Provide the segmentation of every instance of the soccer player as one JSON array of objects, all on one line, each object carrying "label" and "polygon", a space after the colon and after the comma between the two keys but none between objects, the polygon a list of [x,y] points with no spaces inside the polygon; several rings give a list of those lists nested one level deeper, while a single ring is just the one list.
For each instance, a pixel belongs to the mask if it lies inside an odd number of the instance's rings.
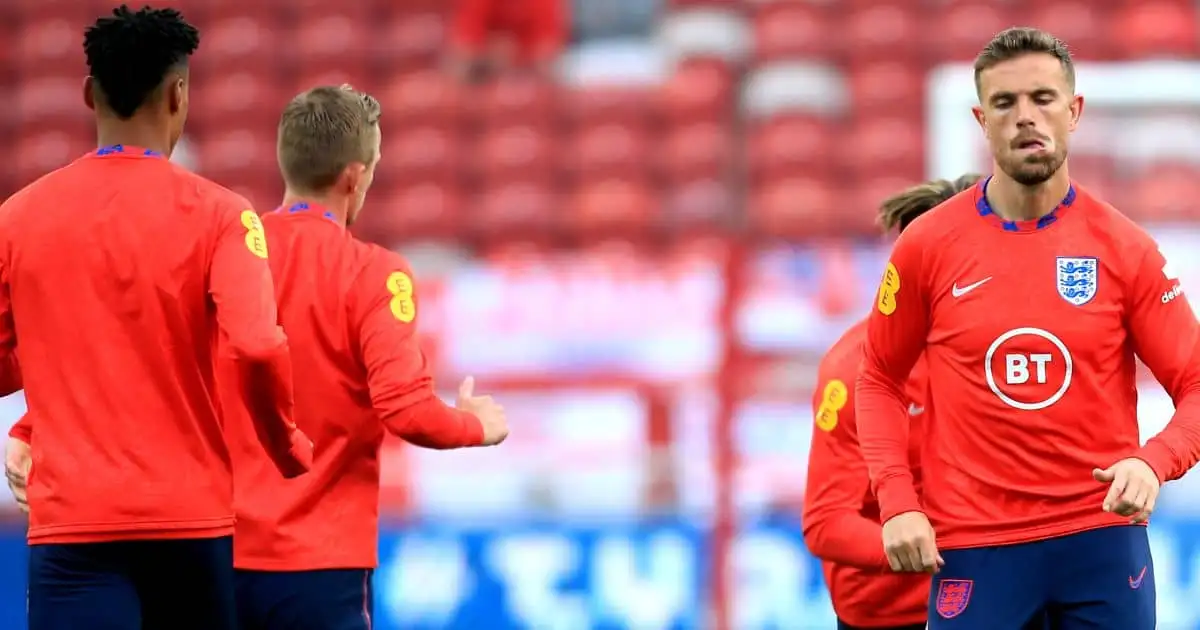
[{"label": "soccer player", "polygon": [[[1154,575],[1146,527],[1162,482],[1180,477],[1200,458],[1200,325],[1162,255],[1148,234],[1067,176],[1068,141],[1085,107],[1076,91],[1073,62],[1063,42],[1032,27],[1001,31],[984,49],[974,64],[979,106],[973,110],[994,157],[994,175],[914,222],[897,241],[869,320],[865,358],[857,387],[859,439],[880,505],[885,547],[893,570],[938,572],[931,588],[930,629],[1012,630],[1045,611],[1053,628],[1151,629],[1155,627]],[[923,352],[928,368],[931,414],[923,455],[923,502],[919,501],[908,457],[906,376]],[[1176,414],[1165,430],[1140,447],[1136,410],[1136,355],[1147,365],[1175,402]]]},{"label": "soccer player", "polygon": [[409,265],[399,254],[355,239],[345,230],[359,214],[381,156],[380,105],[374,98],[345,86],[315,88],[295,97],[283,111],[278,130],[278,159],[287,190],[280,208],[264,217],[282,324],[287,332],[296,365],[296,421],[318,444],[312,473],[289,482],[278,478],[255,444],[248,422],[239,422],[237,408],[229,410],[228,425],[236,477],[235,490],[238,520],[235,538],[238,605],[242,630],[370,629],[372,569],[377,565],[380,448],[386,431],[421,446],[441,449],[498,444],[508,433],[504,410],[489,397],[474,395],[470,378],[459,388],[458,407],[449,407],[438,398],[415,334],[420,305]]},{"label": "soccer player", "polygon": [[214,398],[214,341],[221,335],[237,369],[238,393],[254,411],[257,432],[275,467],[286,476],[301,475],[309,466],[312,445],[290,420],[292,401],[291,368],[286,339],[279,328],[262,227],[244,199],[167,161],[180,136],[188,110],[188,59],[198,46],[198,32],[173,9],[144,9],[134,12],[123,5],[85,31],[84,48],[90,72],[82,89],[87,106],[95,111],[99,149],[34,182],[0,206],[0,366],[10,365],[19,345],[20,365],[0,381],[22,380],[31,416],[15,426],[11,435],[31,445],[33,466],[26,491],[30,509],[28,614],[30,630],[225,629],[235,624],[232,545],[234,518],[230,459]]},{"label": "soccer player", "polygon": [[[919,630],[925,627],[929,580],[928,576],[892,572],[880,544],[879,507],[871,493],[867,467],[858,446],[853,389],[863,354],[866,332],[866,320],[851,327],[828,351],[819,365],[817,389],[813,397],[814,425],[803,514],[804,540],[810,552],[820,558],[840,629],[889,628]],[[914,219],[979,181],[980,175],[964,175],[953,181],[936,180],[912,187],[882,202],[879,213],[880,222],[886,231],[903,231]],[[910,373],[905,389],[910,426],[914,472],[920,467],[916,457],[925,416],[927,385],[923,368],[917,367]]]}]

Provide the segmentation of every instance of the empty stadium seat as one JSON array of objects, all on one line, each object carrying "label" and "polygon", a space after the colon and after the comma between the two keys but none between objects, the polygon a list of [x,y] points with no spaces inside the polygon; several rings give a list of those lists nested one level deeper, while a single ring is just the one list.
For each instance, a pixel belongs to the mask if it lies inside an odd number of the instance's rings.
[{"label": "empty stadium seat", "polygon": [[603,238],[615,234],[642,235],[654,224],[659,210],[659,200],[655,190],[639,181],[615,179],[584,184],[576,189],[568,205],[567,224],[575,233],[590,238]]},{"label": "empty stadium seat", "polygon": [[430,182],[416,182],[387,189],[372,191],[354,227],[355,232],[374,241],[393,246],[408,241],[424,238],[453,238],[463,226],[464,204],[461,193],[456,187]]},{"label": "empty stadium seat", "polygon": [[716,122],[677,125],[667,131],[660,144],[659,167],[669,184],[677,184],[688,180],[703,179],[723,181],[729,174],[729,169],[735,156],[735,146],[727,124]]},{"label": "empty stadium seat", "polygon": [[759,234],[790,239],[798,239],[829,234],[835,225],[833,214],[841,199],[834,188],[825,180],[798,175],[793,177],[767,182],[752,191],[748,207],[748,214],[753,226]]},{"label": "empty stadium seat", "polygon": [[831,122],[814,117],[793,116],[783,116],[756,123],[750,130],[747,148],[747,160],[752,181],[759,182],[768,179],[775,179],[789,174],[806,173],[813,175],[828,175],[836,165],[834,157],[835,139]]},{"label": "empty stadium seat", "polygon": [[386,130],[386,146],[377,170],[380,181],[398,185],[428,181],[450,186],[460,181],[465,158],[457,130],[440,126],[407,127]]},{"label": "empty stadium seat", "polygon": [[613,122],[584,126],[567,145],[564,152],[564,162],[569,164],[578,180],[583,181],[599,179],[636,177],[645,173],[649,165],[652,143],[643,130],[636,126]]},{"label": "empty stadium seat", "polygon": [[487,130],[474,145],[471,153],[475,161],[475,169],[485,183],[494,183],[532,179],[549,183],[553,181],[557,164],[552,137],[539,126],[515,124]]},{"label": "empty stadium seat", "polygon": [[725,120],[730,114],[733,103],[735,77],[732,68],[721,59],[696,57],[683,60],[662,85],[661,94],[663,114],[674,121],[691,120]]},{"label": "empty stadium seat", "polygon": [[837,38],[828,36],[834,25],[830,22],[826,7],[818,3],[796,2],[769,2],[759,5],[753,16],[753,29],[755,48],[754,55],[758,63],[785,59],[808,58],[824,59],[833,57],[836,52]]},{"label": "empty stadium seat", "polygon": [[466,100],[463,87],[450,77],[434,68],[397,74],[382,90],[378,95],[384,115],[390,125],[456,124],[461,121]]}]

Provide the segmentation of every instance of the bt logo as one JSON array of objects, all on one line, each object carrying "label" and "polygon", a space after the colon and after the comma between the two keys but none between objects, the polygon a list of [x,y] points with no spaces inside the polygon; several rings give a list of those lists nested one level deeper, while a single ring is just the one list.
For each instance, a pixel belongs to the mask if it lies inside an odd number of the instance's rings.
[{"label": "bt logo", "polygon": [[999,336],[989,347],[985,356],[985,376],[990,390],[1003,402],[1013,408],[1028,411],[1044,409],[1058,402],[1068,390],[1072,380],[1073,364],[1069,350],[1060,339],[1048,331],[1032,327],[1024,327],[1008,331]]}]

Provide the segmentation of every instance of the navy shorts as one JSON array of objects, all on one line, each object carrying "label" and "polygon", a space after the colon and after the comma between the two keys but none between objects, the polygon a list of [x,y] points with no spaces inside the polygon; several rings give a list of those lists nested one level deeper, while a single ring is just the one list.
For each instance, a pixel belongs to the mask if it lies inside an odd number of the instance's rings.
[{"label": "navy shorts", "polygon": [[212,539],[191,539],[36,545],[30,547],[28,593],[29,630],[234,630],[236,621],[232,543],[231,536]]},{"label": "navy shorts", "polygon": [[373,604],[372,571],[364,569],[333,569],[286,572],[236,570],[236,593],[240,630],[371,630],[373,621]]},{"label": "navy shorts", "polygon": [[929,630],[1009,630],[1047,627],[1052,630],[1154,630],[1156,624],[1154,572],[1146,527],[1132,525],[1108,527],[1027,544],[942,551],[946,565],[934,579],[930,594]]},{"label": "navy shorts", "polygon": [[868,628],[864,628],[846,623],[839,619],[837,622],[837,630],[926,630],[926,623],[897,626],[885,626]]}]

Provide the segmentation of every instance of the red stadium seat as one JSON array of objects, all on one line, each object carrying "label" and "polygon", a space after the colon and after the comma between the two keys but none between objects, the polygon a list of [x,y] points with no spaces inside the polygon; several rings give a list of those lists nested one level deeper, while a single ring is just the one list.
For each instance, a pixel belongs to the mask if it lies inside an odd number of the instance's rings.
[{"label": "red stadium seat", "polygon": [[209,69],[220,72],[228,72],[233,70],[268,72],[275,69],[280,42],[275,29],[275,21],[251,13],[224,16],[216,18],[203,29],[203,53],[197,55],[194,67]]},{"label": "red stadium seat", "polygon": [[1200,49],[1200,17],[1195,5],[1167,0],[1154,0],[1131,5],[1113,13],[1108,36],[1124,56],[1132,58],[1153,57],[1194,57]]},{"label": "red stadium seat", "polygon": [[373,191],[354,226],[354,231],[365,238],[389,246],[419,238],[451,238],[457,236],[463,225],[463,201],[457,189],[433,183],[415,183],[386,191]]},{"label": "red stadium seat", "polygon": [[190,117],[200,127],[227,125],[232,121],[265,125],[269,128],[276,125],[285,102],[278,98],[278,93],[274,86],[263,81],[261,75],[253,72],[202,72],[198,70],[193,73],[193,88],[190,92],[190,97],[194,102],[190,110]]},{"label": "red stadium seat", "polygon": [[386,138],[384,152],[378,167],[378,178],[383,184],[402,185],[426,181],[448,186],[458,184],[464,158],[457,131],[451,128],[431,126],[385,130]]},{"label": "red stadium seat", "polygon": [[83,101],[82,79],[78,76],[63,76],[48,75],[26,80],[16,85],[16,100],[15,123],[23,125],[38,124],[52,124],[66,122],[91,121],[92,115]]},{"label": "red stadium seat", "polygon": [[972,61],[995,34],[1014,24],[1002,7],[979,0],[970,0],[965,2],[957,2],[936,12],[932,22],[928,27],[928,32],[937,34],[927,40],[933,45],[925,49],[930,61],[939,63]]},{"label": "red stadium seat", "polygon": [[553,84],[527,76],[508,76],[495,79],[482,88],[478,88],[478,94],[469,94],[470,103],[478,107],[478,115],[487,125],[528,124],[543,125],[554,118],[557,98],[557,89]]},{"label": "red stadium seat", "polygon": [[698,123],[674,127],[667,133],[661,144],[660,159],[660,169],[669,182],[678,183],[689,180],[704,179],[724,181],[728,174],[735,148],[727,125],[715,123]]},{"label": "red stadium seat", "polygon": [[596,125],[606,123],[616,123],[628,125],[644,125],[652,120],[658,103],[654,97],[654,93],[640,86],[585,86],[575,88],[569,92],[566,107],[568,117],[577,125]]},{"label": "red stadium seat", "polygon": [[1073,56],[1078,59],[1106,59],[1113,55],[1113,43],[1109,40],[1105,15],[1108,11],[1102,10],[1093,3],[1082,0],[1070,1],[1061,1],[1054,2],[1036,2],[1031,6],[1032,14],[1030,25],[1048,31],[1066,42],[1070,47]]},{"label": "red stadium seat", "polygon": [[766,235],[793,239],[828,234],[835,226],[834,212],[841,204],[841,198],[828,183],[820,179],[798,176],[769,182],[753,190],[748,209],[749,215],[758,232]]},{"label": "red stadium seat", "polygon": [[53,170],[70,162],[95,148],[94,135],[90,128],[63,127],[49,130],[28,131],[16,141],[16,148],[11,158],[13,162],[11,169],[14,183],[19,186],[23,186]]},{"label": "red stadium seat", "polygon": [[639,235],[655,224],[659,209],[659,202],[654,190],[636,181],[614,179],[592,183],[580,187],[575,191],[570,203],[569,224],[577,234],[593,239],[606,237],[616,234]]},{"label": "red stadium seat", "polygon": [[539,182],[514,181],[486,187],[477,195],[469,221],[471,225],[478,227],[484,237],[508,238],[515,232],[523,233],[522,239],[539,239],[551,233],[549,229],[558,225],[561,216],[558,197],[552,189]]},{"label": "red stadium seat", "polygon": [[76,45],[78,46],[83,27],[106,13],[119,3],[100,3],[99,7],[94,3],[78,0],[5,0],[3,11],[13,11],[20,20],[27,24],[46,19],[64,19],[76,28]]},{"label": "red stadium seat", "polygon": [[799,58],[815,58],[831,57],[835,52],[839,38],[830,37],[830,24],[825,9],[813,3],[801,2],[773,2],[761,6],[754,16],[753,28],[756,45],[756,56],[759,62]]},{"label": "red stadium seat", "polygon": [[925,71],[917,65],[900,61],[878,60],[880,61],[853,64],[847,68],[845,74],[849,83],[852,105],[858,115],[869,116],[879,114],[887,114],[907,116],[914,120],[920,120],[923,113],[922,107],[925,87]]},{"label": "red stadium seat", "polygon": [[636,126],[614,123],[601,123],[583,127],[565,148],[564,161],[570,164],[579,180],[588,180],[636,177],[646,172],[648,157],[652,146],[644,131]]},{"label": "red stadium seat", "polygon": [[752,179],[759,182],[769,179],[776,179],[789,174],[804,173],[819,175],[828,173],[836,164],[834,157],[835,140],[831,124],[818,118],[806,117],[781,117],[760,123],[753,127],[749,135],[747,155]]},{"label": "red stadium seat", "polygon": [[57,17],[47,19],[24,22],[14,35],[16,40],[15,53],[12,60],[20,67],[39,73],[75,73],[80,75],[85,66],[82,62],[81,47],[82,22]]},{"label": "red stadium seat", "polygon": [[476,170],[485,183],[495,184],[516,180],[532,180],[549,182],[553,178],[556,165],[553,139],[541,127],[525,125],[513,125],[486,131],[476,144],[474,153]]},{"label": "red stadium seat", "polygon": [[873,3],[854,9],[850,14],[843,35],[847,43],[845,54],[852,61],[906,60],[918,53],[926,36],[915,11],[911,7],[895,3]]},{"label": "red stadium seat", "polygon": [[222,126],[194,139],[198,166],[197,171],[205,176],[227,185],[238,183],[250,183],[278,177],[276,162],[276,146],[274,129],[256,127]]},{"label": "red stadium seat", "polygon": [[728,64],[718,59],[705,58],[685,59],[664,83],[661,93],[664,114],[674,121],[703,119],[708,120],[723,120],[729,115],[734,103],[734,75]]},{"label": "red stadium seat", "polygon": [[852,183],[846,187],[851,193],[845,197],[849,203],[841,209],[840,214],[843,229],[850,233],[870,234],[881,229],[877,222],[879,206],[887,199],[920,182],[921,180],[887,175]]},{"label": "red stadium seat", "polygon": [[[299,22],[291,34],[283,51],[301,64],[321,64],[333,67],[361,65],[367,57],[367,48],[371,33],[362,16],[352,12],[331,12],[327,3],[321,9],[308,15],[321,17],[306,17]],[[346,7],[353,6],[346,2]]]},{"label": "red stadium seat", "polygon": [[853,124],[838,145],[842,165],[848,172],[864,177],[887,175],[916,179],[923,173],[924,161],[924,131],[920,123],[909,118],[891,116],[864,119]]},{"label": "red stadium seat", "polygon": [[1193,202],[1200,194],[1200,168],[1183,166],[1160,165],[1148,170],[1131,185],[1123,187],[1126,193],[1116,201],[1117,207],[1135,220],[1153,222],[1175,222],[1184,220],[1193,221],[1200,219],[1200,211]]},{"label": "red stadium seat", "polygon": [[[357,89],[368,90],[371,82],[369,75],[364,68],[357,66],[338,67],[334,65],[326,65],[322,63],[317,63],[306,67],[295,76],[288,99],[297,94],[318,86],[339,86],[348,84]],[[278,106],[283,107],[283,101]]]},{"label": "red stadium seat", "polygon": [[738,206],[731,190],[724,181],[717,179],[695,179],[678,184],[668,190],[664,204],[663,216],[672,227],[674,232],[681,230],[688,232],[728,230],[728,222],[734,208]]},{"label": "red stadium seat", "polygon": [[461,120],[465,101],[463,88],[452,78],[436,70],[422,70],[399,75],[385,87],[379,97],[387,124],[417,125],[430,124],[452,124]]},{"label": "red stadium seat", "polygon": [[447,35],[446,17],[443,11],[432,10],[420,12],[403,12],[394,16],[382,26],[372,39],[372,48],[374,59],[393,73],[398,69],[429,67],[436,67],[438,58],[442,52]]}]

